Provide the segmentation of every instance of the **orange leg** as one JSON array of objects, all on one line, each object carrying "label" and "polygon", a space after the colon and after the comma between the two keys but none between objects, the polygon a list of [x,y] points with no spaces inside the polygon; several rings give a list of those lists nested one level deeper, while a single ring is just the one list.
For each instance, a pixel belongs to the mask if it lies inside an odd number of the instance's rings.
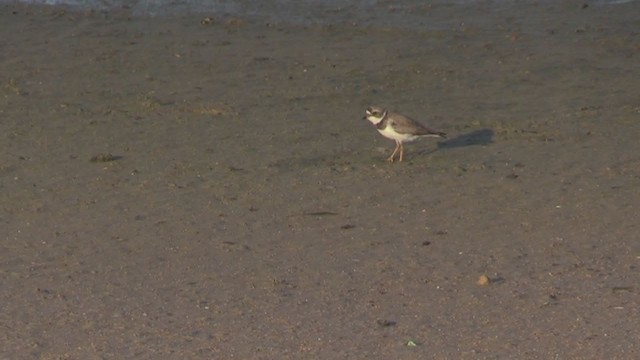
[{"label": "orange leg", "polygon": [[400,148],[401,147],[401,143],[396,140],[396,147],[393,152],[389,158],[387,158],[387,161],[392,162],[394,162],[394,158],[397,152]]}]

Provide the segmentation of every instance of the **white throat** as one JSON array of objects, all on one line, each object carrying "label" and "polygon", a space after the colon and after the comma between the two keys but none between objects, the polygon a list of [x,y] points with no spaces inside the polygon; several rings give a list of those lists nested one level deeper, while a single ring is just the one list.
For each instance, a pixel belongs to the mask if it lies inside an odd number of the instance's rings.
[{"label": "white throat", "polygon": [[366,116],[369,121],[375,125],[376,125],[379,123],[386,117],[387,113],[386,110],[382,115],[381,117],[376,117],[368,113],[367,114]]}]

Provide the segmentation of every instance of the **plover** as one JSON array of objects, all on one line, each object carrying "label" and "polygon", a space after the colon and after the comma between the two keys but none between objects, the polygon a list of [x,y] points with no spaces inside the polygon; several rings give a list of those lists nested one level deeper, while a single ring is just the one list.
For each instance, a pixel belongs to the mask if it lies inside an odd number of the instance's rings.
[{"label": "plover", "polygon": [[411,141],[421,137],[438,137],[446,139],[446,134],[443,132],[435,131],[424,126],[415,120],[400,114],[390,112],[381,107],[376,106],[372,106],[366,109],[366,114],[364,118],[368,120],[375,125],[378,131],[384,136],[396,142],[396,147],[391,155],[387,160],[393,162],[399,149],[399,162],[403,162],[403,143]]}]

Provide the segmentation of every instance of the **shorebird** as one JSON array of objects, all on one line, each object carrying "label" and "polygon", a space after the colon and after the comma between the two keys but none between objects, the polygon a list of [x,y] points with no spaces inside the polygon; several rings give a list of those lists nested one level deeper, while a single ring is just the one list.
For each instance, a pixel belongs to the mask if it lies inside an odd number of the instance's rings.
[{"label": "shorebird", "polygon": [[399,150],[399,162],[403,162],[403,143],[412,141],[421,137],[438,137],[446,139],[446,135],[444,132],[436,131],[426,127],[415,120],[400,114],[390,112],[381,107],[375,106],[371,106],[366,109],[366,114],[364,118],[373,123],[379,132],[384,136],[395,141],[397,146],[387,160],[394,163],[396,154]]}]

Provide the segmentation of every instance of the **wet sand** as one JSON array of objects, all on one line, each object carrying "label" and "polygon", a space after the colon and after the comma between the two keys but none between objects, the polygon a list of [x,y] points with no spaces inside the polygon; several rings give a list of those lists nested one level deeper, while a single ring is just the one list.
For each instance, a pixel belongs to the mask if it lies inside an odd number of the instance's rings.
[{"label": "wet sand", "polygon": [[[640,46],[637,15],[640,3],[581,6],[582,2],[552,2],[495,10],[485,4],[469,5],[462,15],[454,5],[420,9],[459,26],[425,31],[347,24],[308,27],[219,18],[202,25],[204,15],[161,19],[130,18],[125,14],[77,13],[46,7],[0,6],[0,156],[0,359],[528,359],[631,359],[639,357],[640,259],[638,208],[640,201]],[[362,118],[366,106],[384,105],[450,134],[448,141],[423,140],[406,145],[404,164],[384,162],[394,146]],[[490,284],[476,283],[485,274]]]}]

